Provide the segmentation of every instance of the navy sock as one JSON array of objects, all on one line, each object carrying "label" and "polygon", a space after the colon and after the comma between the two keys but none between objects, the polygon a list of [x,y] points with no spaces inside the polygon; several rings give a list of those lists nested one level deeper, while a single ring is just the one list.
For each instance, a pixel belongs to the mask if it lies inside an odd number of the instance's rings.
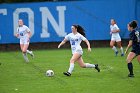
[{"label": "navy sock", "polygon": [[133,75],[133,64],[131,62],[127,64],[129,72],[130,72],[130,75]]}]

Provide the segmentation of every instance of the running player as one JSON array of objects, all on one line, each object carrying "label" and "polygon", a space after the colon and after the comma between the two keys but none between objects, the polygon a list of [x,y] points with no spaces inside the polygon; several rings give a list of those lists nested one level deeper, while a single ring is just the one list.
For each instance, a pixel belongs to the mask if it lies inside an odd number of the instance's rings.
[{"label": "running player", "polygon": [[129,72],[128,77],[134,77],[133,68],[132,60],[137,56],[137,59],[140,64],[140,31],[138,31],[137,22],[135,20],[129,23],[127,29],[128,27],[128,29],[131,33],[129,35],[129,39],[130,37],[129,43],[126,49],[125,53],[125,55],[131,46],[132,46],[132,49],[130,53],[128,54],[127,59],[127,64]]},{"label": "running player", "polygon": [[63,74],[67,76],[71,76],[71,74],[74,68],[74,63],[77,61],[80,66],[80,67],[85,68],[95,68],[99,73],[100,71],[100,70],[98,66],[98,64],[93,65],[95,64],[85,63],[84,62],[82,58],[83,51],[81,45],[80,47],[81,41],[87,42],[86,43],[88,47],[88,51],[90,52],[91,50],[89,41],[84,37],[85,35],[84,29],[80,26],[78,25],[72,25],[71,27],[72,33],[69,34],[65,36],[64,40],[58,45],[58,49],[59,48],[63,45],[68,41],[70,41],[72,51],[72,55],[73,54],[71,59],[70,60],[70,65],[68,71],[63,73]]},{"label": "running player", "polygon": [[30,29],[25,25],[24,24],[22,19],[20,19],[18,20],[18,24],[19,26],[17,28],[17,32],[15,36],[18,38],[20,38],[20,47],[23,54],[23,56],[26,62],[29,62],[27,55],[28,52],[34,59],[34,55],[32,51],[27,50],[29,45],[31,34]]},{"label": "running player", "polygon": [[110,33],[112,36],[111,37],[110,46],[114,51],[117,57],[118,53],[118,51],[116,47],[115,46],[115,42],[116,42],[121,51],[121,56],[124,56],[123,48],[121,44],[121,38],[119,34],[120,30],[117,25],[115,20],[113,19],[111,19],[110,31],[111,29]]}]

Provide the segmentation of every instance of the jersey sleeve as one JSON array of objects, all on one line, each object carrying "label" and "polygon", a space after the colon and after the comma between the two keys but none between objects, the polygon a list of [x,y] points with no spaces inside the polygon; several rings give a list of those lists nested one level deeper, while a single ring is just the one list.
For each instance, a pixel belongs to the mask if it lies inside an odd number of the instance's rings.
[{"label": "jersey sleeve", "polygon": [[70,34],[69,34],[65,36],[65,39],[69,41],[70,39]]},{"label": "jersey sleeve", "polygon": [[84,40],[82,41],[87,40],[83,35],[82,35],[80,35],[81,40]]},{"label": "jersey sleeve", "polygon": [[26,25],[25,28],[26,26],[26,31],[29,32],[30,32],[30,30]]},{"label": "jersey sleeve", "polygon": [[115,23],[115,27],[118,31],[119,29],[119,28]]}]

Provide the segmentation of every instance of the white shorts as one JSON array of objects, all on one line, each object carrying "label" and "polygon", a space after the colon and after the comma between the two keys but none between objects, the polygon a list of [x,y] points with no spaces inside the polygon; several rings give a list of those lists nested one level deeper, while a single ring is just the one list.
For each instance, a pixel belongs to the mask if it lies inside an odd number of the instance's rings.
[{"label": "white shorts", "polygon": [[112,36],[111,39],[111,41],[116,41],[117,42],[121,41],[121,40],[120,36]]},{"label": "white shorts", "polygon": [[73,52],[74,53],[72,54],[77,53],[81,55],[83,54],[83,51],[81,50],[75,50],[77,51]]},{"label": "white shorts", "polygon": [[20,40],[20,44],[29,44],[29,39],[27,38],[21,38]]}]

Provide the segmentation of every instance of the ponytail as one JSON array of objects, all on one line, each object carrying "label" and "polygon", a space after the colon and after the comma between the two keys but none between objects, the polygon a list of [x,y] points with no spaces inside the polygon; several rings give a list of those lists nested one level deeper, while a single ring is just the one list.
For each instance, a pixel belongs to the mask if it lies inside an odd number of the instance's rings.
[{"label": "ponytail", "polygon": [[73,26],[78,30],[76,31],[85,37],[86,35],[85,34],[85,30],[83,29],[84,28],[79,25],[71,25]]}]

